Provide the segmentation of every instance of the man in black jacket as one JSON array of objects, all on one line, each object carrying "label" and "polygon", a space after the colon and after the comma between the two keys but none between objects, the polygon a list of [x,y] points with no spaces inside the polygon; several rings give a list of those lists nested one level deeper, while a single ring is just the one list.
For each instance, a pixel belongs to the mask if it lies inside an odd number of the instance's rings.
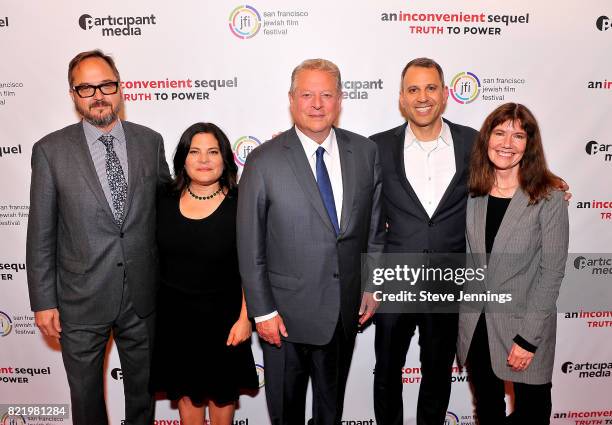
[{"label": "man in black jacket", "polygon": [[[472,145],[478,134],[474,129],[452,123],[442,118],[448,96],[441,67],[433,59],[419,58],[409,62],[403,70],[400,94],[400,104],[407,122],[396,128],[370,136],[378,145],[383,175],[383,225],[387,227],[385,253],[465,253],[465,218],[469,161]],[[418,325],[422,379],[420,385],[417,412],[417,425],[443,425],[451,389],[451,375],[457,337],[457,315],[450,313],[377,313],[376,318],[374,400],[376,420],[379,425],[403,424],[402,371],[412,335]]]}]

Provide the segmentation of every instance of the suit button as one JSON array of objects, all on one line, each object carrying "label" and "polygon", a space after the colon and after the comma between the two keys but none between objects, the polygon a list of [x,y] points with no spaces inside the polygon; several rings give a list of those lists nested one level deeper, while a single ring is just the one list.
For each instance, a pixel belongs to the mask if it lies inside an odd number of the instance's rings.
[{"label": "suit button", "polygon": [[122,262],[118,262],[120,263],[117,263],[117,267],[123,267],[123,263]]},{"label": "suit button", "polygon": [[429,253],[432,252],[428,249],[425,249],[424,248],[423,253]]},{"label": "suit button", "polygon": [[334,273],[333,276],[334,279],[338,279],[339,277],[339,273]]},{"label": "suit button", "polygon": [[121,232],[120,234],[120,238],[123,238],[124,236],[124,232]]}]

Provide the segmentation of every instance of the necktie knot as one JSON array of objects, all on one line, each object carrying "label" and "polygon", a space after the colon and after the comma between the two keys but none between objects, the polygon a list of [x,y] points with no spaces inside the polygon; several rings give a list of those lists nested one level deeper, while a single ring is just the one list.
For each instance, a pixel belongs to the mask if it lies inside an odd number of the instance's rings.
[{"label": "necktie knot", "polygon": [[113,147],[114,136],[113,136],[109,134],[107,135],[102,135],[97,139],[100,141],[104,144],[107,150],[112,149]]},{"label": "necktie knot", "polygon": [[322,158],[324,153],[325,153],[325,148],[324,148],[321,146],[317,148],[316,153],[317,159]]}]

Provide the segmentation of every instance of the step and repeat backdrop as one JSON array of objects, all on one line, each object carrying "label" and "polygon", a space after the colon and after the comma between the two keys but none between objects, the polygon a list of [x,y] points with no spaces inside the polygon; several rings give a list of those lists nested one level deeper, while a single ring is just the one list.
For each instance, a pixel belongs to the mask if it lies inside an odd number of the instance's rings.
[{"label": "step and repeat backdrop", "polygon": [[[29,206],[30,157],[32,145],[43,136],[78,120],[68,94],[67,64],[77,52],[99,48],[115,57],[122,79],[125,119],[157,129],[164,137],[169,163],[181,132],[195,121],[215,122],[229,135],[239,167],[254,148],[291,125],[287,97],[292,69],[303,59],[321,57],[334,61],[342,70],[344,97],[339,126],[367,136],[403,123],[397,99],[402,69],[409,60],[424,55],[441,63],[450,93],[445,116],[452,121],[479,128],[485,116],[502,102],[514,101],[526,104],[540,121],[549,166],[570,184],[571,253],[582,252],[582,260],[567,266],[583,280],[585,292],[593,275],[612,273],[612,253],[612,192],[609,185],[612,166],[612,57],[612,3],[604,0],[551,2],[529,0],[474,2],[465,0],[307,1],[254,0],[248,4],[191,0],[179,2],[122,1],[84,2],[74,0],[42,1],[4,0],[0,6],[0,361],[0,403],[68,404],[70,396],[58,344],[39,334],[29,307],[26,277],[25,240]],[[560,313],[553,385],[553,424],[612,423],[612,315],[605,302],[603,309],[576,307]],[[373,424],[374,325],[359,334],[347,390],[344,424]],[[265,403],[262,354],[256,336],[252,343],[262,387],[258,395],[241,397],[235,424],[269,424]],[[110,344],[105,373],[110,424],[122,424],[124,407],[121,366],[114,346]],[[466,372],[458,367],[453,371],[453,388],[446,424],[474,424],[473,407]],[[419,348],[415,336],[403,370],[405,423],[413,425],[420,378]],[[73,423],[68,419],[22,417],[15,419],[0,411],[0,425]],[[157,401],[156,425],[179,424],[178,411],[166,400]],[[182,327],[179,316],[172,325]]]}]

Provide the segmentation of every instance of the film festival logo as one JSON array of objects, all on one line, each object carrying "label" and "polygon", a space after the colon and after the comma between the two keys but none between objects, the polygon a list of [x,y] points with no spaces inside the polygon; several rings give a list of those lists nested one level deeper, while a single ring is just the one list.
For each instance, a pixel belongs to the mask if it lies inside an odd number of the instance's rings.
[{"label": "film festival logo", "polygon": [[444,423],[444,425],[460,425],[459,417],[454,413],[450,411],[447,411]]},{"label": "film festival logo", "polygon": [[510,95],[515,96],[522,86],[526,85],[526,80],[521,77],[488,75],[484,77],[478,77],[475,73],[468,71],[456,73],[451,80],[449,89],[452,99],[461,105],[469,104],[479,99],[486,102],[499,102],[506,101],[506,95]]},{"label": "film festival logo", "polygon": [[467,104],[471,103],[477,99],[481,89],[481,83],[479,78],[472,72],[467,71],[465,72],[461,72],[455,75],[451,81],[450,92],[452,98],[458,103],[463,104]]},{"label": "film festival logo", "polygon": [[596,28],[600,31],[605,31],[609,30],[612,26],[612,22],[608,16],[600,16],[596,21]]},{"label": "film festival logo", "polygon": [[11,332],[13,327],[11,318],[5,313],[1,311],[0,312],[0,337],[4,337],[8,336]]},{"label": "film festival logo", "polygon": [[8,412],[7,412],[0,416],[0,425],[27,425],[26,419],[21,415],[9,415]]},{"label": "film festival logo", "polygon": [[248,156],[257,146],[261,145],[260,140],[253,136],[243,136],[238,139],[233,145],[234,155],[234,159],[237,164],[242,167],[245,165],[246,160]]},{"label": "film festival logo", "polygon": [[261,28],[262,24],[261,16],[255,8],[249,5],[242,5],[237,7],[230,13],[229,20],[229,29],[235,36],[241,39],[249,39],[257,35]]},{"label": "film festival logo", "polygon": [[93,17],[88,14],[83,14],[78,18],[78,23],[81,28],[86,31],[94,29],[96,27],[101,27],[101,32],[102,36],[138,36],[142,35],[142,27],[148,25],[157,25],[156,16],[152,14],[148,16],[113,16],[109,15],[105,17]]}]

